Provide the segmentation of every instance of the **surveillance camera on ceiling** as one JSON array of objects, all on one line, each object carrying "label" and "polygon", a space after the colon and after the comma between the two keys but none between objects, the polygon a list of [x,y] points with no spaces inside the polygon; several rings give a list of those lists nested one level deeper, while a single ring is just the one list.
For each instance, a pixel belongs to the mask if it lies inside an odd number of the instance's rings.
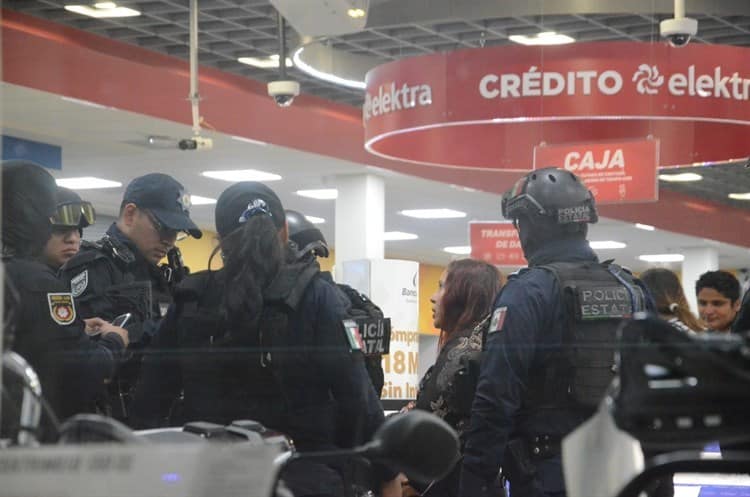
[{"label": "surveillance camera on ceiling", "polygon": [[180,150],[187,151],[210,150],[213,148],[213,142],[211,138],[207,138],[198,136],[187,139],[183,139],[178,142],[178,147]]},{"label": "surveillance camera on ceiling", "polygon": [[276,102],[279,107],[287,107],[291,105],[295,97],[299,95],[300,91],[300,85],[297,81],[289,80],[280,80],[278,81],[273,81],[268,83],[267,87],[268,93]]},{"label": "surveillance camera on ceiling", "polygon": [[685,46],[690,42],[691,38],[697,34],[698,28],[698,20],[686,17],[666,19],[660,22],[660,32],[661,36],[667,39],[671,46],[676,47],[681,47]]}]

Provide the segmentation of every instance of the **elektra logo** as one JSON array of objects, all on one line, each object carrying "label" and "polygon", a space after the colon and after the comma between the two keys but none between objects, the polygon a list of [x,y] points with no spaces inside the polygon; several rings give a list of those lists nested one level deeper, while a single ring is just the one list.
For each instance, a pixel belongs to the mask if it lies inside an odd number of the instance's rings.
[{"label": "elektra logo", "polygon": [[432,90],[429,85],[423,84],[409,85],[405,83],[398,88],[395,82],[391,82],[379,86],[376,94],[372,95],[369,93],[366,94],[363,110],[363,115],[365,122],[371,118],[398,111],[405,109],[410,109],[416,107],[428,106],[432,104]]},{"label": "elektra logo", "polygon": [[738,72],[727,74],[721,66],[715,66],[710,74],[698,74],[695,65],[689,66],[685,72],[676,72],[668,76],[661,74],[656,65],[640,64],[630,78],[626,78],[618,71],[610,69],[602,71],[592,70],[571,71],[564,73],[549,71],[541,71],[535,66],[531,66],[525,73],[487,74],[479,80],[478,91],[484,99],[511,99],[525,97],[552,96],[566,95],[570,96],[599,94],[609,96],[617,95],[623,89],[626,80],[632,82],[637,93],[648,96],[659,94],[664,86],[670,95],[678,97],[687,96],[705,98],[728,99],[740,101],[750,101],[750,79],[741,77]]}]

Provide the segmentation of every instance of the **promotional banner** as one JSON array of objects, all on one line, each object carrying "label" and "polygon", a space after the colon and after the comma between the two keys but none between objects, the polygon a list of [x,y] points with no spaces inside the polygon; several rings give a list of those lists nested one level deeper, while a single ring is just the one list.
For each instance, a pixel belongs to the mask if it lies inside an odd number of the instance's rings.
[{"label": "promotional banner", "polygon": [[419,299],[418,279],[419,275],[419,263],[412,261],[372,259],[373,260],[344,261],[342,265],[342,282],[349,285],[368,296],[380,308],[391,323],[389,354],[383,356],[383,365],[385,380],[381,398],[385,400],[412,400],[416,398],[418,380],[419,335],[418,331]]},{"label": "promotional banner", "polygon": [[524,256],[519,237],[517,231],[509,221],[474,221],[469,223],[469,234],[472,259],[482,260],[493,265],[508,266],[526,266],[527,262]]},{"label": "promotional banner", "polygon": [[511,171],[531,170],[533,148],[541,142],[553,144],[644,139],[651,136],[661,141],[661,165],[683,165],[697,162],[718,161],[747,156],[746,144],[750,139],[750,48],[719,45],[694,44],[676,49],[663,43],[616,42],[595,42],[543,47],[504,46],[469,49],[409,58],[385,64],[368,71],[363,116],[366,149],[379,156],[433,166]]},{"label": "promotional banner", "polygon": [[658,177],[657,173],[659,149],[658,140],[642,140],[636,141],[605,142],[543,146],[534,147],[534,168],[538,169],[551,166],[562,167],[578,175],[592,192],[598,204],[658,201]]}]

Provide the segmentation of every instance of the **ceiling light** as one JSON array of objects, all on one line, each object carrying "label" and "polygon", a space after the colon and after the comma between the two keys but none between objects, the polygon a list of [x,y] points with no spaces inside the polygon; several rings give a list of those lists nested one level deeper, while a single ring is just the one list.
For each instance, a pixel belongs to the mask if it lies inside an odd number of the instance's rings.
[{"label": "ceiling light", "polygon": [[295,193],[304,197],[316,199],[321,200],[327,200],[336,199],[338,195],[338,191],[335,189],[313,189],[311,190],[299,190]]},{"label": "ceiling light", "polygon": [[74,103],[85,106],[100,109],[107,109],[110,107],[86,100],[63,96],[62,95],[61,99],[68,102]]},{"label": "ceiling light", "polygon": [[444,247],[443,250],[448,253],[459,255],[469,255],[471,252],[471,246],[450,246],[448,247]]},{"label": "ceiling light", "polygon": [[359,8],[349,8],[347,12],[348,16],[356,19],[364,17],[366,13],[363,9]]},{"label": "ceiling light", "polygon": [[[266,57],[240,57],[236,60],[241,63],[263,69],[278,68],[279,66],[279,54],[274,54]],[[292,67],[293,63],[291,59],[287,57],[286,60],[286,67]]]},{"label": "ceiling light", "polygon": [[698,174],[694,173],[679,173],[677,174],[659,174],[658,177],[660,180],[668,182],[689,182],[698,181],[702,180],[702,176]]},{"label": "ceiling light", "polygon": [[391,241],[410,240],[418,239],[418,235],[411,233],[402,232],[398,231],[393,231],[389,232],[385,232],[383,237],[384,241]]},{"label": "ceiling light", "polygon": [[642,255],[638,256],[639,260],[647,262],[679,262],[683,261],[685,257],[681,254],[674,253],[672,254],[656,254]]},{"label": "ceiling light", "polygon": [[216,204],[217,200],[212,198],[205,197],[196,195],[190,195],[191,203],[192,206],[205,205],[209,205]]},{"label": "ceiling light", "polygon": [[340,77],[334,74],[321,71],[304,62],[300,57],[305,47],[301,47],[293,54],[293,62],[296,68],[297,68],[313,77],[335,84],[347,87],[364,90],[366,87],[365,81],[352,80]]},{"label": "ceiling light", "polygon": [[637,223],[635,223],[635,227],[638,229],[649,231],[655,231],[656,228],[653,226],[645,224]]},{"label": "ceiling light", "polygon": [[233,135],[230,137],[234,140],[246,143],[248,143],[261,146],[266,146],[269,144],[268,143],[261,141],[243,137]]},{"label": "ceiling light", "polygon": [[61,187],[68,188],[74,190],[99,189],[106,188],[114,188],[121,187],[123,183],[94,177],[76,177],[74,178],[64,178],[56,179],[56,184]]},{"label": "ceiling light", "polygon": [[731,199],[738,200],[750,200],[750,192],[745,192],[747,193],[731,193],[727,196]]},{"label": "ceiling light", "polygon": [[117,6],[114,2],[98,2],[92,5],[94,6],[84,5],[66,5],[65,9],[71,12],[96,18],[108,18],[129,17],[140,16],[141,12],[130,8]]},{"label": "ceiling light", "polygon": [[314,224],[321,224],[325,223],[325,219],[323,218],[313,216],[309,216],[305,215],[305,218],[309,221]]},{"label": "ceiling light", "polygon": [[242,170],[231,170],[205,171],[200,174],[206,177],[230,182],[251,181],[257,181],[261,182],[268,181],[276,181],[282,179],[280,175],[252,169],[246,169]]},{"label": "ceiling light", "polygon": [[606,241],[590,241],[589,244],[592,249],[620,249],[624,248],[628,245],[626,243],[608,240]]},{"label": "ceiling light", "polygon": [[513,42],[529,46],[548,45],[560,45],[575,42],[575,39],[569,36],[551,31],[546,32],[542,32],[535,35],[512,35],[508,37]]},{"label": "ceiling light", "polygon": [[466,217],[466,213],[451,209],[442,208],[438,209],[424,209],[404,210],[400,212],[402,215],[420,219],[437,219],[458,218],[462,218]]}]

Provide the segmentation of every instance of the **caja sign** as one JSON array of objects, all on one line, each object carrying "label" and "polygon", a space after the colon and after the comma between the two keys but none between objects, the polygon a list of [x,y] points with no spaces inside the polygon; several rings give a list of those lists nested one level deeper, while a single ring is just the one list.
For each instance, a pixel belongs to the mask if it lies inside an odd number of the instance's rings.
[{"label": "caja sign", "polygon": [[507,46],[465,50],[406,59],[375,68],[368,73],[364,115],[366,149],[378,155],[423,164],[457,168],[527,171],[532,168],[534,147],[544,143],[551,145],[570,143],[623,142],[653,137],[661,142],[660,166],[724,160],[747,156],[747,145],[750,141],[750,48],[696,44],[675,50],[664,43],[608,42],[574,44],[552,47],[529,47]]}]

